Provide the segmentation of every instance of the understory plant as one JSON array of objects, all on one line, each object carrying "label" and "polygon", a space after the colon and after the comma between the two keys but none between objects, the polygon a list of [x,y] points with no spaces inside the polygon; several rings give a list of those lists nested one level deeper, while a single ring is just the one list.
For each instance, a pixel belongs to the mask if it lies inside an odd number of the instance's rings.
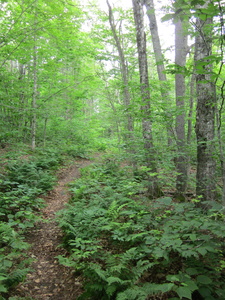
[{"label": "understory plant", "polygon": [[34,226],[35,222],[40,218],[40,209],[44,206],[44,202],[39,196],[52,188],[55,182],[55,177],[52,172],[61,164],[61,159],[59,154],[49,151],[42,151],[32,156],[27,154],[23,159],[16,159],[6,160],[4,171],[0,178],[0,294],[3,300],[8,291],[17,284],[24,279],[29,269],[30,259],[26,256],[25,251],[29,246],[23,239],[23,233],[29,228]]},{"label": "understory plant", "polygon": [[[20,282],[23,281],[27,274],[30,270],[29,265],[31,261],[27,256],[24,251],[28,249],[29,245],[24,241],[21,235],[17,232],[15,230],[11,225],[4,222],[0,222],[0,295],[8,292],[8,289],[16,285]],[[2,295],[2,299],[4,299]]]},{"label": "understory plant", "polygon": [[69,205],[59,213],[59,224],[65,234],[64,245],[71,252],[69,257],[59,256],[59,261],[63,264],[74,268],[77,272],[82,273],[85,279],[84,292],[79,299],[93,299],[140,300],[151,299],[155,296],[164,299],[203,299],[207,300],[218,299],[224,299],[225,285],[225,259],[224,240],[225,236],[224,213],[222,207],[216,204],[210,209],[206,211],[196,206],[196,200],[185,203],[176,203],[169,197],[160,198],[150,202],[144,197],[142,183],[136,180],[127,169],[121,170],[116,162],[106,161],[102,164],[96,165],[84,169],[82,178],[71,184],[71,191],[73,195]]}]

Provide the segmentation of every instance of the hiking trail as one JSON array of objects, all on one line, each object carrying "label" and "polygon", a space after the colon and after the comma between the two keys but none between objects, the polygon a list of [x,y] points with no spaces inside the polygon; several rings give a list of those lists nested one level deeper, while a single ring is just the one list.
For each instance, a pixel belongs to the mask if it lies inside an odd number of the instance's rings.
[{"label": "hiking trail", "polygon": [[27,253],[35,260],[30,267],[34,270],[29,273],[25,281],[18,285],[11,296],[25,297],[30,300],[50,300],[64,300],[62,299],[75,300],[82,292],[82,277],[75,277],[73,269],[60,265],[56,256],[66,254],[66,250],[60,247],[59,246],[62,241],[62,237],[63,235],[55,220],[55,214],[64,207],[70,198],[70,194],[68,190],[68,183],[80,177],[80,169],[94,162],[86,159],[79,159],[74,162],[71,165],[61,169],[58,173],[58,179],[57,184],[53,190],[49,192],[47,196],[40,197],[46,201],[46,207],[42,210],[43,216],[43,221],[38,222],[37,226],[30,230],[25,239],[31,246]]}]

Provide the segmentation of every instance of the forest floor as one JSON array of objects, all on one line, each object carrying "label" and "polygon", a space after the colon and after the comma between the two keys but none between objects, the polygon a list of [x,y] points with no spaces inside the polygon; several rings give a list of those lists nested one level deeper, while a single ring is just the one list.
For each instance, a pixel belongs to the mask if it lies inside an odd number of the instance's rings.
[{"label": "forest floor", "polygon": [[38,223],[35,228],[31,229],[25,239],[31,246],[29,250],[29,256],[35,259],[31,266],[33,271],[28,274],[26,281],[18,285],[11,296],[23,297],[27,300],[35,299],[47,300],[51,299],[57,300],[61,300],[65,299],[72,300],[76,299],[82,292],[82,278],[75,276],[71,268],[60,265],[56,256],[67,254],[66,250],[59,246],[62,242],[63,235],[60,229],[57,225],[55,218],[56,213],[63,208],[70,198],[70,194],[68,190],[68,183],[80,177],[80,169],[92,163],[92,161],[85,159],[80,159],[61,169],[58,173],[58,181],[56,187],[46,196],[42,197],[46,202],[46,206],[43,210],[43,220]]}]

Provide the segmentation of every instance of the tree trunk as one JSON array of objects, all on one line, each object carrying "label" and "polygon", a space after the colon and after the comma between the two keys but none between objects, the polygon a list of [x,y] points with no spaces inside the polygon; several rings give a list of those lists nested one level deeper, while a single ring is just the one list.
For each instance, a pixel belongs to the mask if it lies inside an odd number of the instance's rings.
[{"label": "tree trunk", "polygon": [[46,145],[46,138],[47,128],[48,116],[46,116],[44,120],[44,124],[43,139],[43,146],[45,149]]},{"label": "tree trunk", "polygon": [[126,113],[125,112],[127,119],[127,124],[126,128],[128,132],[128,138],[132,137],[133,127],[133,122],[132,117],[130,111],[130,101],[131,97],[130,95],[128,82],[129,82],[128,72],[128,68],[127,66],[123,48],[121,42],[120,38],[117,33],[112,10],[111,6],[108,0],[106,0],[108,6],[109,12],[109,21],[110,25],[113,35],[118,53],[119,54],[120,68],[123,84],[123,88],[124,102]]},{"label": "tree trunk", "polygon": [[38,91],[37,84],[37,59],[36,55],[37,49],[35,45],[34,48],[34,52],[33,61],[34,59],[33,66],[33,80],[34,80],[33,84],[33,88],[32,105],[32,115],[31,128],[32,146],[31,144],[32,150],[35,150],[36,144],[36,134],[37,118],[36,114],[37,104],[37,95]]},{"label": "tree trunk", "polygon": [[187,182],[187,158],[186,149],[185,126],[185,100],[184,102],[185,94],[185,78],[182,72],[182,67],[184,67],[186,63],[187,43],[187,36],[184,31],[184,24],[179,17],[179,19],[175,24],[175,62],[177,69],[175,76],[176,107],[178,111],[176,118],[176,128],[177,148],[178,152],[176,162],[177,173],[176,184],[177,198],[181,200],[185,200],[184,195],[186,190]]},{"label": "tree trunk", "polygon": [[113,120],[115,125],[117,137],[118,138],[118,142],[120,145],[121,139],[121,127],[120,120],[116,106],[114,102],[115,98],[110,91],[107,80],[107,77],[105,76],[104,69],[101,64],[102,70],[102,79],[105,83],[106,100],[107,98],[112,109],[114,116]]},{"label": "tree trunk", "polygon": [[[143,9],[142,5],[141,0],[132,0],[133,4],[133,8],[135,24],[136,28],[136,36],[138,53],[139,69],[140,77],[141,91],[142,103],[145,104],[141,106],[142,116],[142,125],[144,144],[145,151],[146,157],[146,163],[148,167],[152,173],[157,173],[157,170],[155,160],[153,141],[152,132],[151,111],[150,102],[150,92],[148,72],[148,68],[146,46],[146,36],[144,30]],[[160,193],[157,180],[157,176],[152,176],[152,179],[149,178],[149,197],[158,197]]]},{"label": "tree trunk", "polygon": [[19,128],[21,135],[24,128],[25,120],[25,107],[26,109],[25,102],[25,95],[24,88],[26,71],[25,70],[25,65],[21,64],[19,64],[19,81],[21,81],[20,84],[20,90],[18,96],[18,97],[20,101],[20,112],[19,116],[20,118],[18,126],[18,130]]},{"label": "tree trunk", "polygon": [[[165,89],[164,85],[167,81],[167,77],[165,71],[164,60],[162,52],[161,45],[159,37],[157,22],[155,14],[154,1],[155,0],[144,0],[144,4],[145,4],[147,11],[147,15],[149,20],[149,24],[155,58],[157,69],[158,78],[161,83],[160,85],[161,89],[160,88],[162,100],[163,99],[167,99],[168,102],[171,102],[171,98],[169,94],[169,91]],[[173,131],[173,117],[171,113],[169,111],[165,110],[167,126],[168,146],[171,146],[173,137],[174,136]]]},{"label": "tree trunk", "polygon": [[195,95],[195,84],[196,80],[195,78],[195,74],[192,74],[190,82],[190,91],[189,104],[188,121],[187,138],[187,144],[189,145],[191,142],[192,129],[192,125],[193,107]]},{"label": "tree trunk", "polygon": [[[217,132],[219,147],[219,154],[221,170],[222,184],[222,204],[225,205],[225,154],[224,156],[225,151],[224,147],[222,134],[221,129],[221,110],[219,110],[216,115],[217,119]],[[222,101],[224,102],[224,97]]]},{"label": "tree trunk", "polygon": [[[31,146],[32,150],[35,150],[36,146],[36,136],[37,116],[37,100],[38,92],[37,73],[37,42],[36,29],[34,32],[34,38],[33,57],[33,91],[31,107],[32,111],[31,128],[31,137],[32,141],[31,142]],[[37,17],[37,13],[35,11],[34,28],[36,28]]]},{"label": "tree trunk", "polygon": [[[212,34],[213,21],[211,17],[206,18],[208,19],[197,18],[196,25],[197,30],[195,44],[195,58],[196,80],[197,105],[196,122],[197,152],[197,171],[196,180],[197,178],[196,192],[197,196],[202,198],[202,200],[209,201],[215,200],[215,191],[216,187],[215,180],[215,169],[216,165],[214,155],[214,144],[215,116],[216,96],[214,84],[211,77],[212,75],[212,66],[209,59],[206,58],[212,54],[212,40],[213,32]],[[202,6],[198,6],[199,9],[207,7],[209,1]]]}]

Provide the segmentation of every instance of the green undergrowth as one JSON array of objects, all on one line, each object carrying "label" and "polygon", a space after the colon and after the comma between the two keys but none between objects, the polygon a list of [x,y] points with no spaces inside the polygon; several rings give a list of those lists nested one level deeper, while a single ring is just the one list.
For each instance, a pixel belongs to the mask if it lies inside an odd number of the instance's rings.
[{"label": "green undergrowth", "polygon": [[113,160],[106,160],[101,164],[95,164],[83,169],[81,178],[70,184],[70,190],[73,196],[68,206],[59,213],[58,220],[60,226],[64,232],[64,245],[70,252],[70,257],[58,256],[59,261],[63,264],[74,268],[76,272],[85,278],[84,292],[78,299],[142,300],[154,299],[150,297],[156,296],[160,299],[202,299],[206,300],[219,299],[224,299],[225,285],[225,252],[224,243],[225,233],[224,214],[221,205],[216,205],[207,211],[197,207],[195,201],[184,203],[176,203],[169,197],[160,198],[153,201],[147,200],[144,196],[144,186],[141,180],[132,176],[132,172],[126,167],[120,168],[118,163]]},{"label": "green undergrowth", "polygon": [[55,170],[59,167],[62,162],[60,153],[52,150],[37,151],[33,154],[28,153],[19,157],[15,155],[5,155],[4,171],[0,176],[0,265],[0,296],[0,300],[5,298],[9,290],[24,279],[29,271],[30,260],[25,253],[29,246],[24,240],[23,236],[26,231],[34,226],[35,222],[41,218],[40,213],[40,209],[44,207],[44,202],[39,196],[45,193],[51,189],[55,183]]}]

